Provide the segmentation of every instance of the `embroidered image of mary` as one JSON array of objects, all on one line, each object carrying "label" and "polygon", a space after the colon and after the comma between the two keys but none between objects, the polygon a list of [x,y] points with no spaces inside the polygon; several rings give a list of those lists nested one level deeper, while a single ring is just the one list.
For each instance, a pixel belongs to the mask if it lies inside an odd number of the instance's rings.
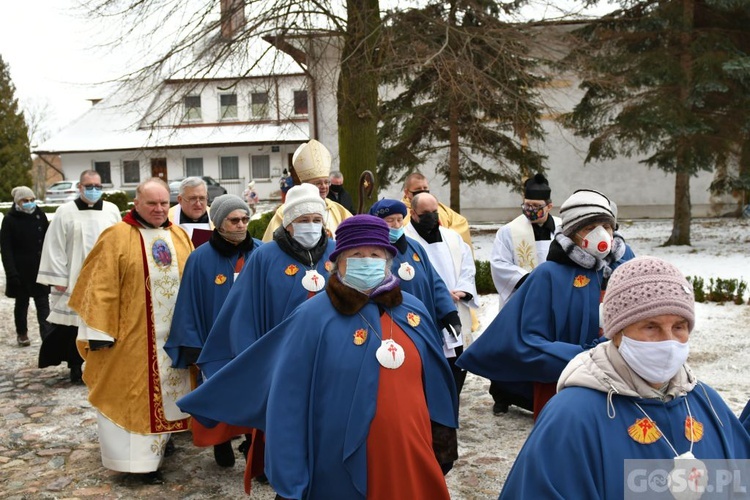
[{"label": "embroidered image of mary", "polygon": [[155,262],[157,266],[166,268],[171,266],[172,258],[171,253],[169,247],[165,241],[161,239],[157,239],[152,246],[152,255]]}]

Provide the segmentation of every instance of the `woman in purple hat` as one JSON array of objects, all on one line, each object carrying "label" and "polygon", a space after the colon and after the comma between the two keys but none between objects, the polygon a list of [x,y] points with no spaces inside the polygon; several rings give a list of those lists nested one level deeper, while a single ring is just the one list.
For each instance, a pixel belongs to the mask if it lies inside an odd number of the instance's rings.
[{"label": "woman in purple hat", "polygon": [[[403,498],[450,498],[442,471],[450,467],[442,456],[456,457],[457,398],[454,382],[440,344],[435,325],[423,304],[412,296],[401,292],[398,279],[389,272],[396,249],[390,244],[388,224],[371,215],[359,215],[345,220],[337,229],[336,248],[330,257],[334,265],[325,292],[301,304],[290,316],[177,404],[207,426],[218,420],[263,429],[266,434],[265,472],[276,493],[283,498],[368,499]],[[434,447],[433,429],[439,429],[439,435],[454,434],[448,451]],[[248,381],[255,382],[249,391]]]}]

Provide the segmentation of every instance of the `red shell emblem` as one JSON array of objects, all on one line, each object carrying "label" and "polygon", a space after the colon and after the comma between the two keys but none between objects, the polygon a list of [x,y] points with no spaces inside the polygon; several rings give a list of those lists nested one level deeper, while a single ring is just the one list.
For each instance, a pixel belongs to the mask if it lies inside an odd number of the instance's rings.
[{"label": "red shell emblem", "polygon": [[226,276],[222,274],[218,274],[215,278],[214,283],[217,285],[222,285],[227,281],[227,277]]},{"label": "red shell emblem", "polygon": [[299,270],[299,269],[296,265],[292,264],[291,264],[284,270],[285,274],[289,276],[293,276],[296,275]]}]

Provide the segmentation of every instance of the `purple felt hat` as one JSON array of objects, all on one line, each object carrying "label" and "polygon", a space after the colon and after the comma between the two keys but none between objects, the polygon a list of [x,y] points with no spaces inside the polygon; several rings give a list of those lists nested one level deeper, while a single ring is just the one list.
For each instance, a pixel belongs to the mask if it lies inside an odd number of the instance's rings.
[{"label": "purple felt hat", "polygon": [[362,214],[345,219],[335,230],[336,244],[335,249],[330,255],[329,259],[334,262],[339,254],[345,250],[365,246],[373,246],[383,248],[393,256],[397,255],[397,249],[389,242],[389,227],[383,219],[372,215]]}]

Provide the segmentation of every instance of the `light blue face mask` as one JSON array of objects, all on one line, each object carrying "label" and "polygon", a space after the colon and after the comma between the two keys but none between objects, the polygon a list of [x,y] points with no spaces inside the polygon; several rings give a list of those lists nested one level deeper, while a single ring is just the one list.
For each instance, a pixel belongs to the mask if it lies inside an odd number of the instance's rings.
[{"label": "light blue face mask", "polygon": [[37,205],[35,201],[30,201],[32,202],[25,202],[21,204],[21,210],[27,213],[33,213]]},{"label": "light blue face mask", "polygon": [[321,239],[323,226],[322,223],[292,223],[293,231],[293,239],[297,241],[304,249],[311,249],[315,247]]},{"label": "light blue face mask", "polygon": [[102,194],[102,190],[98,188],[84,188],[84,196],[89,202],[95,203],[101,198]]},{"label": "light blue face mask", "polygon": [[378,258],[357,258],[351,257],[346,260],[347,266],[345,274],[342,280],[345,284],[363,293],[377,287],[385,278],[385,272],[386,260]]},{"label": "light blue face mask", "polygon": [[403,235],[405,231],[405,227],[403,226],[397,229],[391,228],[389,230],[389,242],[394,243],[400,239]]}]

